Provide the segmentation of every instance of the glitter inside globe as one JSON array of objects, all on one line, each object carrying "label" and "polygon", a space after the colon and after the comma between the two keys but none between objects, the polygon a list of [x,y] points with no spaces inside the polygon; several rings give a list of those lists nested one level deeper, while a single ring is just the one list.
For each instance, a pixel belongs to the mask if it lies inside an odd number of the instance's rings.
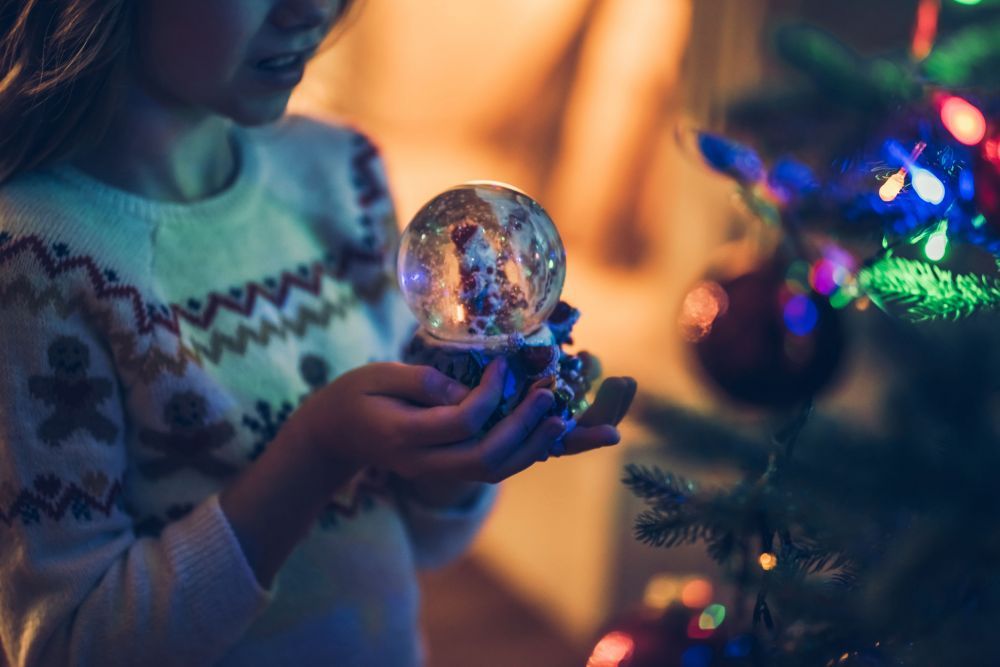
[{"label": "glitter inside globe", "polygon": [[402,235],[398,261],[398,280],[409,308],[429,333],[446,341],[481,344],[508,338],[512,334],[530,334],[540,327],[558,303],[565,276],[565,250],[551,219],[536,201],[512,187],[492,182],[471,182],[450,189],[432,199],[416,215]]}]

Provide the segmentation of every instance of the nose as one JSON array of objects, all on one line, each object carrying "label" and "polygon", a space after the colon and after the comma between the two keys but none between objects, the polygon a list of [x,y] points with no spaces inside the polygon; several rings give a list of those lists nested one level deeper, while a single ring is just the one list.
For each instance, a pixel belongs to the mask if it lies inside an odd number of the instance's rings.
[{"label": "nose", "polygon": [[339,10],[341,5],[345,4],[346,0],[281,0],[271,13],[270,22],[280,30],[287,31],[307,30],[321,26],[329,22]]}]

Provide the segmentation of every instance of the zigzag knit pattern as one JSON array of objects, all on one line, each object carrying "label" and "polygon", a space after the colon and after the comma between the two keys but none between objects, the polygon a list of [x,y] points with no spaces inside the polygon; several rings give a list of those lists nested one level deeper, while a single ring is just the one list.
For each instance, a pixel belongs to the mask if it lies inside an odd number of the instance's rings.
[{"label": "zigzag knit pattern", "polygon": [[91,520],[91,510],[108,516],[120,497],[122,489],[121,481],[116,479],[110,485],[102,472],[93,472],[83,478],[82,486],[74,482],[67,483],[54,473],[41,474],[35,477],[33,487],[15,492],[8,482],[0,486],[0,521],[8,526],[17,518],[26,524],[37,523],[44,517],[54,521],[62,519],[70,510],[77,519]]},{"label": "zigzag knit pattern", "polygon": [[325,270],[332,278],[343,279],[355,264],[379,265],[384,262],[384,254],[347,248],[332,268],[323,267],[313,273],[309,279],[304,279],[292,272],[282,272],[281,282],[276,290],[269,290],[258,284],[248,283],[245,297],[238,300],[227,294],[213,293],[209,295],[207,303],[200,313],[194,313],[177,304],[171,304],[169,317],[162,316],[145,302],[138,288],[131,285],[120,284],[108,278],[117,275],[112,271],[102,271],[93,257],[80,255],[63,258],[59,255],[69,253],[66,244],[57,242],[49,246],[39,235],[31,234],[12,240],[9,234],[0,235],[0,267],[23,253],[31,253],[50,279],[81,268],[97,299],[122,300],[128,303],[135,315],[136,331],[141,334],[149,334],[156,325],[174,334],[180,334],[180,319],[198,328],[208,329],[219,312],[225,310],[247,317],[253,310],[258,298],[266,300],[280,308],[294,287],[318,295],[321,275]]}]

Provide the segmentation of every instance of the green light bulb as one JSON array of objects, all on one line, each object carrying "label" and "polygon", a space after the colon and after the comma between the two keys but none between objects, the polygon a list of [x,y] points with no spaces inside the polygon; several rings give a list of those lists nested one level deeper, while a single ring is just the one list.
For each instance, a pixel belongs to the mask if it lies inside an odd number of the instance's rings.
[{"label": "green light bulb", "polygon": [[947,233],[938,231],[931,235],[928,239],[924,247],[924,253],[928,260],[935,262],[939,261],[944,257],[948,243]]}]

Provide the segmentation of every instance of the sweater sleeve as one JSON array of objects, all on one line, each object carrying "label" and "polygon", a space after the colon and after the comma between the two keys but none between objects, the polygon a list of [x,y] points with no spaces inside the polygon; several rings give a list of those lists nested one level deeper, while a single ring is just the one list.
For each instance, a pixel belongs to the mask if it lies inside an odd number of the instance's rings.
[{"label": "sweater sleeve", "polygon": [[436,568],[448,564],[467,550],[494,504],[498,486],[482,484],[476,496],[466,506],[449,508],[437,508],[431,507],[404,493],[399,494],[399,502],[413,549],[416,564],[420,568]]},{"label": "sweater sleeve", "polygon": [[115,369],[103,339],[94,333],[80,307],[34,296],[28,282],[0,273],[0,647],[0,661],[16,665],[146,665],[153,656],[162,665],[208,665],[218,660],[238,640],[271,596],[259,586],[214,495],[208,498],[184,518],[169,525],[158,538],[137,538],[122,499],[127,467],[124,433],[129,426]]}]

